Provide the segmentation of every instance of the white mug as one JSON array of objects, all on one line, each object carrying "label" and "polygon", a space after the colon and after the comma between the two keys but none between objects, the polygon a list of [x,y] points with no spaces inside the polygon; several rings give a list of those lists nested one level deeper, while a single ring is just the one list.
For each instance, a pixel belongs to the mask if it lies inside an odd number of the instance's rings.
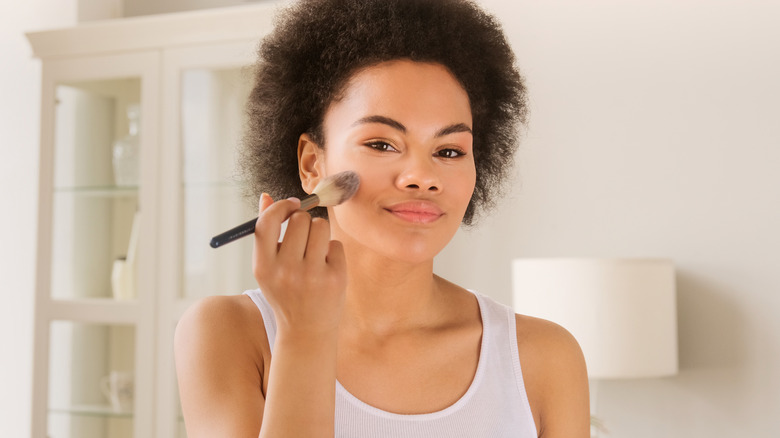
[{"label": "white mug", "polygon": [[133,405],[134,391],[133,375],[131,373],[116,371],[112,371],[109,375],[102,378],[100,383],[102,392],[109,401],[114,412],[130,411]]}]

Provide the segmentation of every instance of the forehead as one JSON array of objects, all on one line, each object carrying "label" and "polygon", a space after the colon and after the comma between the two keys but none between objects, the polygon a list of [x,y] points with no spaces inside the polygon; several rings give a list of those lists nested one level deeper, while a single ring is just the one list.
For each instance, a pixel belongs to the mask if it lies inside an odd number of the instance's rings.
[{"label": "forehead", "polygon": [[445,119],[448,123],[457,122],[471,125],[471,109],[467,93],[455,76],[442,64],[417,62],[408,60],[396,60],[377,64],[361,69],[350,77],[338,99],[332,102],[326,114],[326,119],[334,112],[350,114],[354,117],[363,117],[369,115],[420,117]]}]

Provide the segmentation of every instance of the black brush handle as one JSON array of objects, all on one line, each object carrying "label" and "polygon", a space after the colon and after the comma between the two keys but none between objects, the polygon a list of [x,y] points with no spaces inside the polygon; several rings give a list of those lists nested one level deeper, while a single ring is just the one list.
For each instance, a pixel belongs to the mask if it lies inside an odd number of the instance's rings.
[{"label": "black brush handle", "polygon": [[254,233],[256,223],[258,218],[255,218],[218,235],[212,238],[209,245],[214,249],[238,239]]},{"label": "black brush handle", "polygon": [[[254,233],[256,223],[259,218],[255,218],[218,235],[212,238],[209,245],[214,249],[238,239]],[[312,194],[302,198],[301,203],[300,210],[309,210],[319,205],[319,196],[316,194]]]}]

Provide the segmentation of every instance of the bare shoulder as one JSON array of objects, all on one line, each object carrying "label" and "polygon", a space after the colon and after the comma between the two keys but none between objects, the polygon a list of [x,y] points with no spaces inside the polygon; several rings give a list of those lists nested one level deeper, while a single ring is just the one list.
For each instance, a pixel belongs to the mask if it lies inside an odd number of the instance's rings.
[{"label": "bare shoulder", "polygon": [[589,437],[589,406],[588,381],[585,361],[579,344],[571,333],[559,325],[546,320],[518,314],[516,320],[518,350],[526,389],[540,437]]},{"label": "bare shoulder", "polygon": [[518,346],[522,350],[528,349],[536,357],[546,360],[575,359],[581,359],[582,353],[579,345],[573,335],[563,327],[551,321],[524,315],[515,314]]},{"label": "bare shoulder", "polygon": [[248,325],[253,325],[257,322],[263,322],[259,311],[249,297],[244,295],[232,295],[228,296],[211,296],[200,299],[187,309],[181,319],[177,328],[183,329],[215,329],[220,331],[242,329],[246,329]]},{"label": "bare shoulder", "polygon": [[176,349],[183,348],[197,344],[196,349],[206,349],[202,353],[206,354],[210,351],[223,350],[231,355],[238,354],[248,355],[259,361],[266,357],[269,350],[261,314],[250,298],[244,295],[234,295],[232,296],[213,296],[204,298],[194,303],[184,314],[177,325],[175,339]]},{"label": "bare shoulder", "polygon": [[265,384],[264,380],[270,355],[261,314],[250,298],[244,295],[207,297],[193,304],[184,314],[177,325],[174,346],[179,389],[188,436],[198,437],[217,436],[244,436],[256,434],[259,429],[264,403]]}]

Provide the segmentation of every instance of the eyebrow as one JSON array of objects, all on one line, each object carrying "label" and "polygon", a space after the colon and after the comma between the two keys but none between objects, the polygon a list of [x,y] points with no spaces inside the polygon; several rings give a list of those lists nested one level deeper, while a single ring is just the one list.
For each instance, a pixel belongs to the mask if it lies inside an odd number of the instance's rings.
[{"label": "eyebrow", "polygon": [[441,129],[435,135],[436,138],[445,136],[451,134],[457,133],[466,132],[473,135],[472,130],[466,124],[462,123],[455,123],[457,124],[450,125]]},{"label": "eyebrow", "polygon": [[[352,124],[353,127],[361,124],[376,123],[384,124],[404,133],[407,133],[407,128],[401,123],[389,117],[378,115],[371,115],[359,119]],[[451,134],[463,132],[467,132],[473,134],[472,129],[463,123],[457,123],[445,127],[436,132],[434,136],[436,138],[445,136]]]}]

